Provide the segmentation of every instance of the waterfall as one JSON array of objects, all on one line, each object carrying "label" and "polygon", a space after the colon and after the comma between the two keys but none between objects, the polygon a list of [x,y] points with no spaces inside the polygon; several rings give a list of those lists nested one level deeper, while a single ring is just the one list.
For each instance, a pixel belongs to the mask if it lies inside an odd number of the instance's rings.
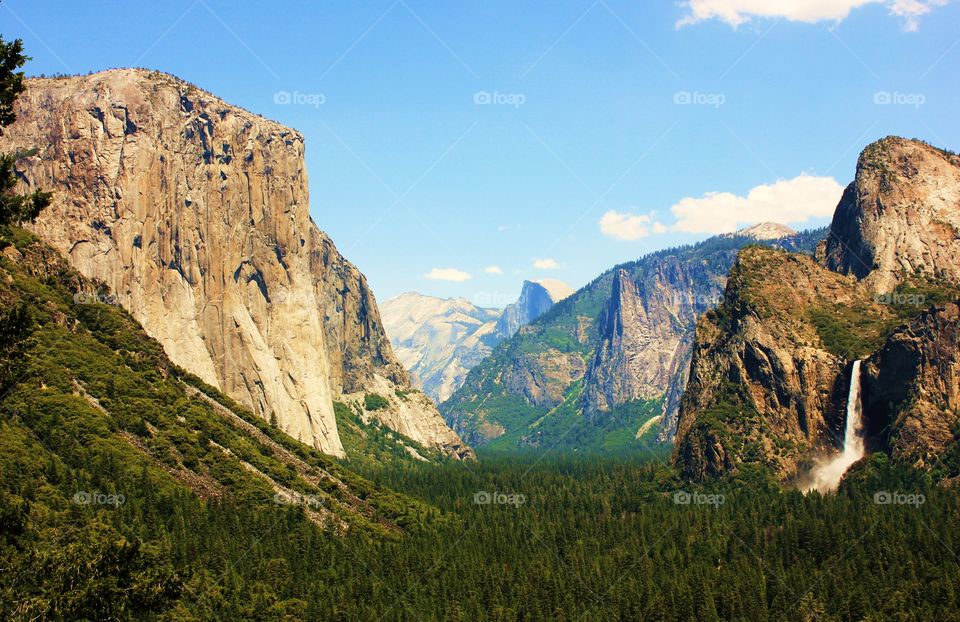
[{"label": "waterfall", "polygon": [[807,490],[817,489],[823,492],[836,490],[843,475],[850,466],[864,456],[865,452],[864,440],[862,434],[862,412],[860,394],[860,371],[861,361],[857,360],[853,363],[846,409],[846,419],[843,448],[841,453],[835,457],[818,465],[812,472],[813,481]]}]

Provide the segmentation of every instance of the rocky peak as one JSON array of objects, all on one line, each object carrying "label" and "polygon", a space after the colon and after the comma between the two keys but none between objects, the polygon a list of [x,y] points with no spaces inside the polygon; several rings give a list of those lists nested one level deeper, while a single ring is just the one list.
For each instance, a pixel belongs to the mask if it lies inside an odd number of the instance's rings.
[{"label": "rocky peak", "polygon": [[729,236],[734,237],[746,237],[758,240],[776,240],[796,235],[797,231],[791,228],[776,222],[762,222],[752,226],[740,229]]},{"label": "rocky peak", "polygon": [[737,470],[743,462],[765,463],[783,480],[801,476],[818,456],[841,444],[849,362],[835,340],[837,331],[857,330],[859,337],[882,338],[882,332],[892,318],[888,309],[874,303],[866,288],[819,265],[810,257],[778,250],[755,247],[742,250],[731,271],[723,303],[717,311],[703,315],[698,323],[689,381],[681,403],[675,458],[685,475],[696,480]]},{"label": "rocky peak", "polygon": [[825,251],[825,263],[830,269],[866,280],[872,291],[884,293],[892,291],[907,275],[921,274],[960,284],[960,174],[960,157],[922,142],[896,137],[888,137],[866,146],[858,160],[855,179],[845,190],[833,218]]},{"label": "rocky peak", "polygon": [[551,279],[547,279],[539,281],[524,281],[520,296],[517,302],[507,306],[498,322],[495,330],[502,339],[508,338],[517,332],[521,326],[531,323],[552,308],[554,304],[572,294],[574,290],[562,282]]},{"label": "rocky peak", "polygon": [[303,137],[295,131],[241,109],[172,76],[139,69],[120,69],[84,76],[29,80],[27,92],[17,101],[17,122],[7,128],[0,144],[3,151],[39,146],[38,154],[19,163],[24,186],[54,190],[54,203],[38,219],[34,230],[63,253],[84,276],[106,283],[151,336],[160,341],[173,361],[277,424],[291,435],[332,455],[343,455],[332,403],[344,395],[375,391],[391,403],[375,415],[420,443],[463,454],[459,437],[445,426],[429,400],[401,400],[410,383],[385,336],[376,301],[363,275],[339,253],[330,238],[316,227],[309,214]]}]

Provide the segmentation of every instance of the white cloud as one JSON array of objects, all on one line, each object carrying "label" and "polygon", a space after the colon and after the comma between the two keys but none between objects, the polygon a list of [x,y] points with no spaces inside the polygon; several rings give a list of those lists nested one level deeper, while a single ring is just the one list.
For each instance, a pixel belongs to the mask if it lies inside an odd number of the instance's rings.
[{"label": "white cloud", "polygon": [[904,29],[910,32],[916,32],[919,27],[919,17],[928,13],[935,7],[947,5],[948,0],[894,0],[890,6],[890,12],[900,17],[904,20]]},{"label": "white cloud", "polygon": [[423,275],[425,279],[434,280],[462,282],[471,279],[471,275],[463,271],[452,268],[435,268]]},{"label": "white cloud", "polygon": [[539,259],[536,259],[533,264],[535,268],[549,270],[559,269],[559,265],[557,261],[551,258],[543,258]]},{"label": "white cloud", "polygon": [[672,230],[688,233],[720,233],[734,231],[742,226],[767,221],[789,224],[803,223],[809,219],[832,216],[844,188],[831,177],[820,177],[803,174],[789,180],[782,180],[754,187],[745,197],[726,192],[709,192],[698,198],[689,197],[682,199],[671,207],[671,211],[676,218]]},{"label": "white cloud", "polygon": [[488,274],[492,274],[499,275],[503,274],[503,269],[496,265],[492,265],[485,268],[484,272]]},{"label": "white cloud", "polygon": [[664,226],[659,223],[653,222],[653,214],[634,214],[610,210],[603,215],[599,222],[600,229],[603,234],[614,239],[630,241],[637,240],[648,236],[652,231],[656,232]]},{"label": "white cloud", "polygon": [[882,3],[888,7],[892,14],[904,19],[904,28],[909,31],[916,31],[919,16],[926,14],[934,7],[945,5],[948,0],[689,0],[683,4],[689,12],[676,23],[680,27],[712,19],[718,19],[734,27],[749,21],[754,17],[763,18],[784,18],[788,20],[809,23],[824,21],[840,22],[847,17],[852,10],[864,5]]}]

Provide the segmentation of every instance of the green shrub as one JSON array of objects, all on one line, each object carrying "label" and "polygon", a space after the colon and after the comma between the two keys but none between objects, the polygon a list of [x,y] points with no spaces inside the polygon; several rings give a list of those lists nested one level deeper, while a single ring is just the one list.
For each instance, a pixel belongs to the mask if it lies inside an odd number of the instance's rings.
[{"label": "green shrub", "polygon": [[366,411],[375,411],[385,409],[389,407],[389,401],[385,398],[379,395],[371,393],[367,393],[364,397],[364,406]]}]

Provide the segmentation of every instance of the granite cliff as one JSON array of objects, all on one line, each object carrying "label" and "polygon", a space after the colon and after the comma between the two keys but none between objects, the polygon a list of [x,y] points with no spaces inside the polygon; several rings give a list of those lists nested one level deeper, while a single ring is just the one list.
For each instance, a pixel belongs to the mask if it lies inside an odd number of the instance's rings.
[{"label": "granite cliff", "polygon": [[470,454],[427,399],[404,399],[411,383],[385,336],[376,301],[362,273],[344,258],[309,216],[303,137],[295,131],[231,105],[170,75],[143,70],[123,69],[76,77],[30,80],[27,92],[17,101],[17,122],[2,136],[2,149],[38,146],[37,154],[17,164],[23,186],[55,190],[54,202],[37,221],[34,230],[64,255],[81,274],[104,284],[162,346],[173,361],[276,424],[289,434],[331,455],[344,456],[332,402],[372,391],[390,402],[375,415],[419,443],[456,455]]},{"label": "granite cliff", "polygon": [[895,137],[887,137],[866,147],[858,159],[855,179],[845,190],[834,216],[826,248],[826,265],[832,270],[864,280],[874,292],[890,292],[906,277],[921,274],[936,279],[955,283],[960,282],[960,164],[960,156],[918,141]]},{"label": "granite cliff", "polygon": [[574,293],[573,289],[560,281],[554,280],[531,281],[527,280],[523,284],[519,298],[516,302],[506,306],[497,322],[494,330],[495,338],[498,342],[513,336],[521,327],[534,321],[548,311],[557,303]]}]

